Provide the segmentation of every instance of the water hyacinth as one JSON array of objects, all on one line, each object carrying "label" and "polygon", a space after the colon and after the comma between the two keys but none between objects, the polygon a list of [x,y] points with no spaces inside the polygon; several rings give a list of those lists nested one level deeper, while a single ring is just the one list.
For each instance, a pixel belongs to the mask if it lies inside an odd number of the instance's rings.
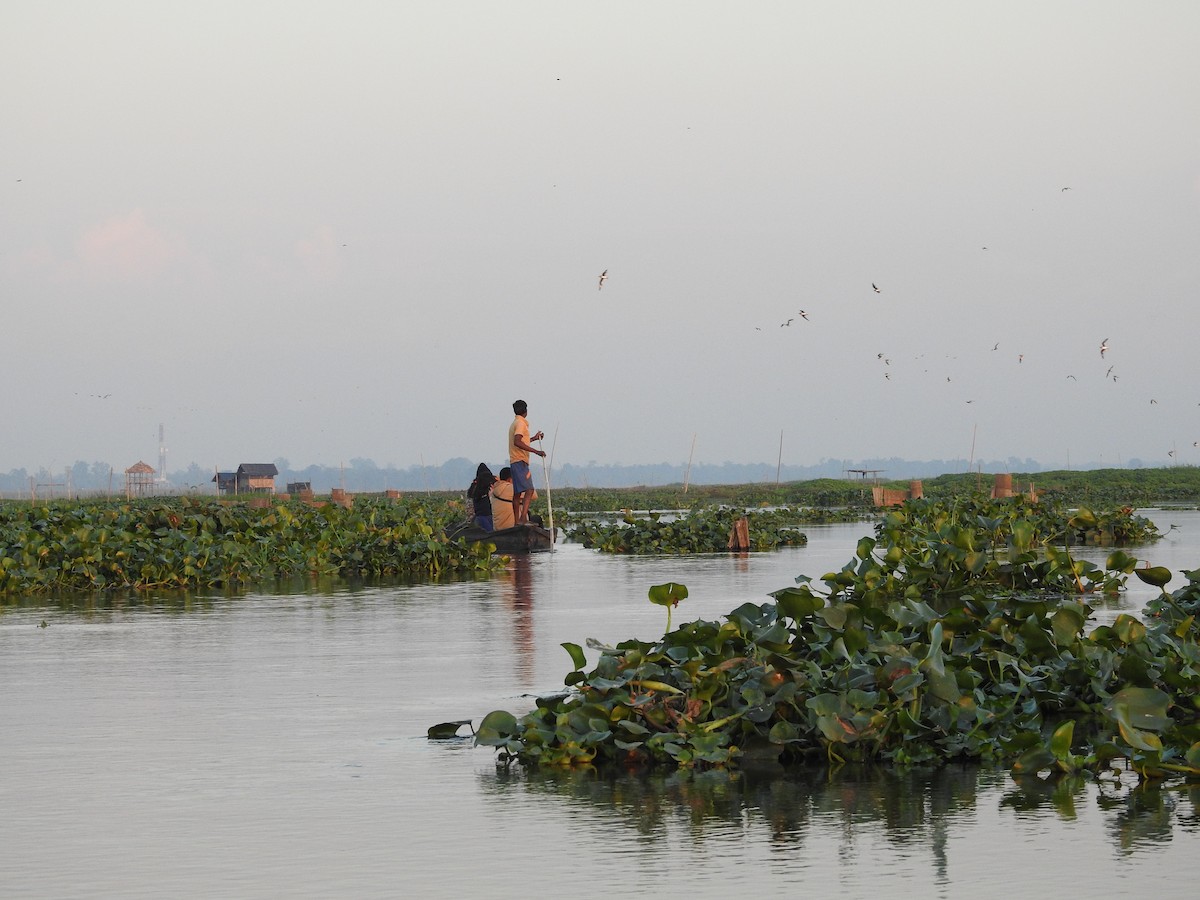
[{"label": "water hyacinth", "polygon": [[0,594],[101,590],[121,588],[179,588],[260,583],[271,579],[304,576],[367,577],[403,574],[430,577],[452,573],[488,572],[496,566],[485,546],[473,547],[446,541],[443,528],[460,513],[452,505],[358,498],[350,509],[333,503],[315,506],[291,500],[262,507],[190,498],[175,498],[125,502],[53,502],[41,505],[0,503]]},{"label": "water hyacinth", "polygon": [[601,765],[735,766],[743,758],[932,764],[961,759],[1007,761],[1016,773],[1105,773],[1119,758],[1144,777],[1200,776],[1200,627],[1200,571],[1186,573],[1187,585],[1150,603],[1145,622],[1123,614],[1111,625],[1092,627],[1090,593],[1119,591],[1130,573],[1148,571],[1122,550],[1113,550],[1103,567],[1076,559],[1049,539],[1084,539],[1106,517],[1078,511],[1065,520],[1018,500],[963,504],[913,501],[888,516],[842,569],[773,593],[771,602],[743,604],[720,620],[687,622],[653,642],[630,640],[611,647],[589,642],[600,658],[590,671],[581,647],[567,644],[575,668],[565,679],[570,692],[537,700],[537,708],[519,718],[501,710],[484,718],[475,741],[497,748],[501,761],[554,766]]}]

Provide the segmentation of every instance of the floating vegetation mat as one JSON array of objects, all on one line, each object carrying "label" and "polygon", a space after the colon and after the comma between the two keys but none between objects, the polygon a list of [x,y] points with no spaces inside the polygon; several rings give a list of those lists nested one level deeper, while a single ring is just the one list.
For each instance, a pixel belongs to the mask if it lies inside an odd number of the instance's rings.
[{"label": "floating vegetation mat", "polygon": [[[1200,570],[1184,573],[1187,584],[1167,594],[1172,573],[1114,548],[1103,566],[1071,557],[1070,545],[1154,540],[1155,526],[1128,510],[1064,512],[1015,498],[1007,500],[911,501],[887,515],[842,569],[773,593],[771,602],[743,604],[719,621],[691,621],[672,630],[669,611],[688,596],[683,584],[655,585],[649,599],[667,608],[667,632],[658,642],[629,640],[612,647],[588,641],[600,659],[589,671],[583,646],[564,643],[574,665],[563,694],[538,700],[535,709],[520,717],[500,709],[482,719],[474,740],[497,749],[500,761],[536,766],[593,765],[695,767],[734,766],[744,757],[923,764],[974,759],[1011,764],[1014,773],[1107,773],[1119,766],[1145,778],[1200,777]],[[1124,614],[1096,628],[1088,596],[1121,591],[1130,574],[1161,589],[1140,618]]]},{"label": "floating vegetation mat", "polygon": [[182,588],[221,585],[242,585],[298,576],[337,577],[462,574],[496,568],[486,545],[473,547],[444,539],[444,529],[462,511],[449,502],[426,504],[397,500],[356,500],[350,508],[335,504],[311,505],[294,500],[261,506],[185,498],[119,502],[0,503],[0,595],[133,588]]}]

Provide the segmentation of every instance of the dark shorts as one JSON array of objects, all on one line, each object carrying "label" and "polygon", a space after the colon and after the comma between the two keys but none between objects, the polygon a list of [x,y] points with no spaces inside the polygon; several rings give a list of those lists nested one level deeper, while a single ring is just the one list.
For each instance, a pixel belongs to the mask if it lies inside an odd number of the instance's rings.
[{"label": "dark shorts", "polygon": [[518,494],[534,490],[533,482],[528,462],[523,462],[519,461],[510,463],[514,494]]},{"label": "dark shorts", "polygon": [[490,532],[494,530],[493,515],[482,516],[478,514],[475,518],[475,523],[484,530]]}]

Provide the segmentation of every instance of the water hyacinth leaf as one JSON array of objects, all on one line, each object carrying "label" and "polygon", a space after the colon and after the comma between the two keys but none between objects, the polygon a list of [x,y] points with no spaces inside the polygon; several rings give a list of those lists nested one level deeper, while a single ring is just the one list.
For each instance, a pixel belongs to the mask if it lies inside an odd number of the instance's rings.
[{"label": "water hyacinth leaf", "polygon": [[1193,768],[1200,770],[1200,742],[1195,742],[1186,752],[1185,757],[1187,764]]},{"label": "water hyacinth leaf", "polygon": [[1047,747],[1039,746],[1023,752],[1013,763],[1011,771],[1014,776],[1023,775],[1031,775],[1055,765],[1056,760],[1054,755]]},{"label": "water hyacinth leaf", "polygon": [[1051,626],[1055,641],[1060,647],[1068,644],[1081,634],[1086,623],[1086,617],[1081,608],[1075,605],[1063,605],[1050,618]]},{"label": "water hyacinth leaf", "polygon": [[847,620],[847,611],[842,605],[832,605],[817,610],[817,615],[831,628],[835,630],[840,630],[844,627]]},{"label": "water hyacinth leaf", "polygon": [[1128,645],[1142,641],[1146,636],[1146,627],[1141,621],[1127,614],[1120,614],[1112,625],[1112,629],[1123,643]]},{"label": "water hyacinth leaf", "polygon": [[823,693],[810,698],[806,702],[806,706],[815,713],[820,716],[828,716],[843,711],[843,703],[841,699],[838,695],[829,693]]},{"label": "water hyacinth leaf", "polygon": [[1143,582],[1159,588],[1164,588],[1167,583],[1169,583],[1172,577],[1170,570],[1162,566],[1146,566],[1148,567],[1136,568],[1132,571]]},{"label": "water hyacinth leaf", "polygon": [[676,605],[688,596],[688,591],[685,585],[671,582],[650,587],[648,593],[649,600],[656,605],[671,607]]},{"label": "water hyacinth leaf", "polygon": [[1073,720],[1065,723],[1057,728],[1052,736],[1050,743],[1050,751],[1057,760],[1064,761],[1069,758],[1072,744],[1075,724]]},{"label": "water hyacinth leaf", "polygon": [[820,730],[827,740],[833,743],[853,743],[859,739],[859,731],[851,717],[832,715],[818,717],[817,723]]},{"label": "water hyacinth leaf", "polygon": [[798,728],[794,723],[784,720],[780,720],[773,725],[768,734],[768,742],[775,744],[784,744],[802,742],[803,736]]},{"label": "water hyacinth leaf", "polygon": [[788,587],[770,594],[775,600],[780,614],[793,620],[798,621],[814,613],[824,606],[824,599],[813,593],[808,587],[796,588]]},{"label": "water hyacinth leaf", "polygon": [[587,662],[583,649],[580,645],[570,642],[562,642],[561,646],[566,649],[571,658],[576,671],[584,669]]},{"label": "water hyacinth leaf", "polygon": [[1105,568],[1110,571],[1121,572],[1127,574],[1132,573],[1136,566],[1137,558],[1129,555],[1123,551],[1118,549],[1113,551],[1106,559]]},{"label": "water hyacinth leaf", "polygon": [[475,740],[476,745],[491,746],[503,746],[511,739],[515,737],[518,731],[518,724],[516,718],[510,713],[504,710],[496,710],[487,714],[476,731]]},{"label": "water hyacinth leaf", "polygon": [[457,720],[438,724],[430,727],[427,731],[428,738],[432,740],[447,739],[459,737],[458,732],[463,725],[471,725],[471,719],[465,720]]},{"label": "water hyacinth leaf", "polygon": [[1159,689],[1133,687],[1124,689],[1112,697],[1106,708],[1118,725],[1122,737],[1131,747],[1150,752],[1162,751],[1162,741],[1153,733],[1164,729],[1169,721],[1167,712],[1171,697]]}]

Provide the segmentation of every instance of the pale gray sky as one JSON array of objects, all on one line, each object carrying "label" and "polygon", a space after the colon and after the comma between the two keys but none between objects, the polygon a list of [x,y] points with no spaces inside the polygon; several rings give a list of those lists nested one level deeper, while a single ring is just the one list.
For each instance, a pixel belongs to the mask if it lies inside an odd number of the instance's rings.
[{"label": "pale gray sky", "polygon": [[287,458],[295,467],[368,456],[381,465],[500,459],[515,397],[529,401],[531,425],[557,435],[556,462],[633,463],[687,460],[694,435],[697,463],[774,461],[783,431],[785,464],[892,456],[922,459],[968,455],[1034,457],[1046,465],[1092,459],[1200,462],[1197,288],[1200,258],[1200,2],[376,2],[7,2],[0,10],[0,306],[5,390],[0,469],[157,459],[159,422],[165,425],[172,467]]}]

